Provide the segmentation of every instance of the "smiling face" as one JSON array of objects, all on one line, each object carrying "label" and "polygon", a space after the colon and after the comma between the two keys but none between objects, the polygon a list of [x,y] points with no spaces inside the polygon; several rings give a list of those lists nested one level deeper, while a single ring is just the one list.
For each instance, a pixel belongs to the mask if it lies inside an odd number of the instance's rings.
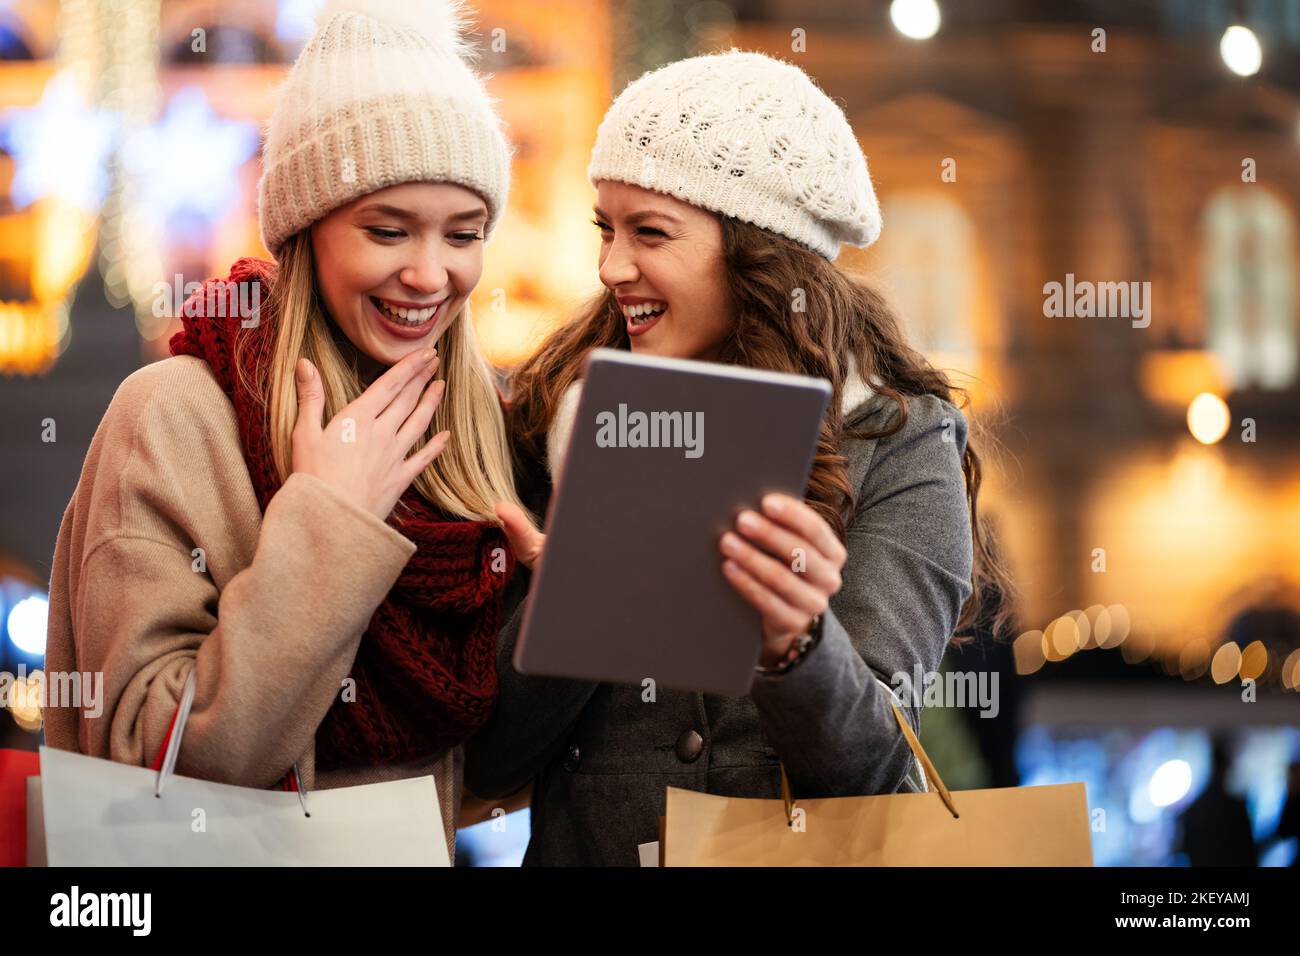
[{"label": "smiling face", "polygon": [[370,370],[391,366],[412,351],[435,344],[455,319],[482,274],[482,241],[487,215],[486,204],[476,193],[453,183],[405,183],[375,191],[335,210],[312,226],[311,234],[320,289],[331,318],[370,365]]},{"label": "smiling face", "polygon": [[623,312],[633,353],[714,361],[733,323],[723,268],[721,223],[713,214],[669,196],[624,183],[600,181],[594,214],[602,239],[598,273],[603,284],[614,293]]}]

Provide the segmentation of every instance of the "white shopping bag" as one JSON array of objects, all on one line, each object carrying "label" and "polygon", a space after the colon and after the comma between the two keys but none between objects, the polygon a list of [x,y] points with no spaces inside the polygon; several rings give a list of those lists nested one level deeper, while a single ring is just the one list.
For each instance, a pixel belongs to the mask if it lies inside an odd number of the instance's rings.
[{"label": "white shopping bag", "polygon": [[252,789],[194,779],[172,774],[194,691],[190,674],[161,771],[157,771],[46,747],[40,748],[40,802],[46,860],[50,866],[226,865],[450,866],[435,779],[428,776],[306,793]]}]

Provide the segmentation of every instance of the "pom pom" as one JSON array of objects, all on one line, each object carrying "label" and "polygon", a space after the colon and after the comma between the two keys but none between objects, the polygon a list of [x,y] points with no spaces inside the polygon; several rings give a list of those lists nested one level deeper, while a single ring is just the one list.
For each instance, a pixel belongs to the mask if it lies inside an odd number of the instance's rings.
[{"label": "pom pom", "polygon": [[374,19],[392,27],[412,29],[420,33],[436,46],[462,57],[468,56],[472,49],[461,33],[472,22],[462,0],[327,0],[316,18],[317,30],[323,28],[333,16],[342,13],[357,13]]}]

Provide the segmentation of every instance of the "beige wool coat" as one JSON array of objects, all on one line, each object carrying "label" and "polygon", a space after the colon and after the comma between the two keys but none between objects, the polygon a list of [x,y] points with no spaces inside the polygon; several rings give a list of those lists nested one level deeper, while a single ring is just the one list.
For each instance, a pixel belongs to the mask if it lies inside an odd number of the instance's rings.
[{"label": "beige wool coat", "polygon": [[417,547],[405,536],[310,475],[293,473],[261,514],[242,453],[234,409],[204,361],[180,355],[145,366],[123,381],[94,436],[78,484],[62,520],[52,566],[46,663],[47,673],[102,672],[103,699],[99,717],[68,706],[46,709],[46,745],[141,766],[150,766],[161,747],[190,671],[196,674],[196,691],[175,772],[183,775],[256,788],[274,787],[296,760],[308,791],[423,775],[435,776],[449,852],[454,853],[456,825],[462,803],[462,747],[413,763],[317,774],[315,766],[314,734],[350,669],[366,626]]}]

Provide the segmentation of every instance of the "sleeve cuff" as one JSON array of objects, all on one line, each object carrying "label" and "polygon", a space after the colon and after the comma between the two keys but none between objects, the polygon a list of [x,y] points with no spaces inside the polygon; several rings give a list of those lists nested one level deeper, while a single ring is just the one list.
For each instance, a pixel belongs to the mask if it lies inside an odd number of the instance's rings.
[{"label": "sleeve cuff", "polygon": [[750,694],[756,698],[775,698],[789,693],[801,696],[808,693],[814,693],[833,684],[838,673],[852,665],[851,659],[858,656],[844,629],[831,609],[827,608],[820,622],[821,637],[794,664],[783,670],[756,671]]},{"label": "sleeve cuff", "polygon": [[331,522],[346,522],[351,533],[363,532],[371,542],[391,555],[399,571],[418,548],[412,541],[377,516],[339,494],[335,489],[316,476],[301,472],[291,474],[275,497],[279,497],[287,492],[291,501],[301,495],[311,496],[314,523],[327,528]]}]

